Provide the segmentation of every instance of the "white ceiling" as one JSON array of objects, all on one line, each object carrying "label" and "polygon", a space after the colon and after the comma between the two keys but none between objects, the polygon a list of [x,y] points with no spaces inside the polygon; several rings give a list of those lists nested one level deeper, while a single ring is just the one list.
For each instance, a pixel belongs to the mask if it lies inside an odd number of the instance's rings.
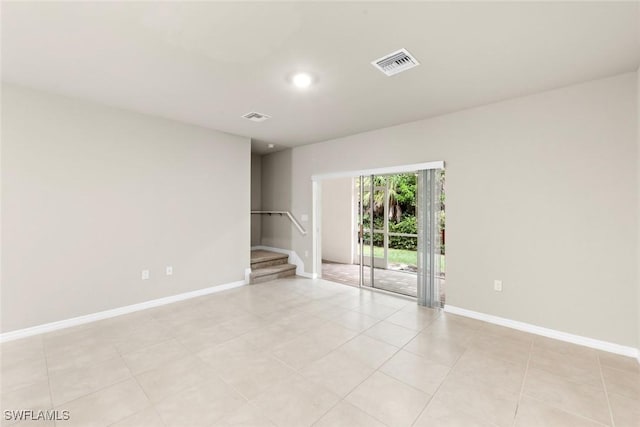
[{"label": "white ceiling", "polygon": [[[267,141],[279,147],[305,144],[383,127],[637,69],[640,62],[640,2],[441,3],[353,2],[284,3],[88,2],[2,2],[2,80],[248,136],[254,140],[254,151],[264,152]],[[389,78],[371,66],[370,61],[401,48],[407,48],[422,65]],[[290,85],[287,79],[298,70],[310,71],[317,81],[311,89],[301,92]],[[239,117],[252,110],[271,115],[272,119],[258,124]]]}]

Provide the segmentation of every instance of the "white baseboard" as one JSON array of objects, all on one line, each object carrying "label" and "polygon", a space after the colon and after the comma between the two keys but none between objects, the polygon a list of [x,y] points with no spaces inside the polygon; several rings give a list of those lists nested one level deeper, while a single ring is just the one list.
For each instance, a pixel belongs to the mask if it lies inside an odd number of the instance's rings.
[{"label": "white baseboard", "polygon": [[244,280],[233,282],[179,294],[152,300],[140,303],[117,308],[72,318],[27,328],[8,332],[0,334],[0,343],[58,330],[96,321],[114,317],[125,314],[193,298],[243,286],[246,284]]},{"label": "white baseboard", "polygon": [[609,342],[581,336],[542,327],[522,322],[465,309],[445,304],[444,311],[449,313],[463,316],[510,328],[567,342],[622,355],[637,358],[640,363],[640,353],[638,349]]},{"label": "white baseboard", "polygon": [[[299,257],[295,251],[291,250],[284,249],[266,246],[259,245],[257,246],[252,246],[250,250],[263,250],[275,252],[289,255],[289,260],[287,261],[291,264],[296,265],[296,275],[303,277],[312,278],[317,279],[317,275],[305,272],[303,260]],[[316,277],[311,277],[315,275]]]}]

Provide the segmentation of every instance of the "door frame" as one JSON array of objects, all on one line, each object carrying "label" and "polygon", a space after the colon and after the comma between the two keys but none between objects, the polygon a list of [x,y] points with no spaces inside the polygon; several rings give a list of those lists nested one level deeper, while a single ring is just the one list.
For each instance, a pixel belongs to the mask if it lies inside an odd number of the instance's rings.
[{"label": "door frame", "polygon": [[311,175],[312,185],[312,276],[320,278],[322,274],[322,261],[321,228],[322,220],[321,216],[322,206],[321,199],[322,185],[322,181],[331,179],[352,177],[350,178],[356,178],[360,176],[373,175],[382,175],[413,172],[417,170],[430,169],[443,169],[445,165],[444,161],[433,161],[427,162],[368,169],[343,171]]}]

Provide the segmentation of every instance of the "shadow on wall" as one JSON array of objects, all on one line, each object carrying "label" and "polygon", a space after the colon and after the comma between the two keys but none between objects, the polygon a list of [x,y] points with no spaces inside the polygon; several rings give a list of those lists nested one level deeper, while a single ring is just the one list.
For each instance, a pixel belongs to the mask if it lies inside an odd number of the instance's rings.
[{"label": "shadow on wall", "polygon": [[[262,156],[257,154],[252,153],[251,158],[251,210],[254,211],[261,210],[261,189],[262,175],[261,177]],[[261,244],[261,235],[262,237],[261,227],[262,219],[260,215],[251,215],[251,247],[256,246]]]},{"label": "shadow on wall", "polygon": [[[292,149],[282,151],[262,156],[261,169],[261,210],[271,210],[292,211],[292,190],[291,186],[292,166]],[[292,249],[292,240],[293,226],[286,216],[274,215],[261,215],[261,245],[284,249]]]},{"label": "shadow on wall", "polygon": [[354,177],[327,179],[321,182],[321,230],[322,260],[345,264],[354,264],[354,254],[355,235],[354,226]]}]

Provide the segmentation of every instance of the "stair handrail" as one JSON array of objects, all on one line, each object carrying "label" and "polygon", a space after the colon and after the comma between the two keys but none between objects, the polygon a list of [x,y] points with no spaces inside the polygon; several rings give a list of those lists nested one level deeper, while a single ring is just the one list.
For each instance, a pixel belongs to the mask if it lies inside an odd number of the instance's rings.
[{"label": "stair handrail", "polygon": [[277,214],[281,216],[286,215],[302,235],[306,235],[307,233],[306,231],[291,213],[292,212],[286,211],[251,211],[251,214],[265,214],[270,215]]}]

